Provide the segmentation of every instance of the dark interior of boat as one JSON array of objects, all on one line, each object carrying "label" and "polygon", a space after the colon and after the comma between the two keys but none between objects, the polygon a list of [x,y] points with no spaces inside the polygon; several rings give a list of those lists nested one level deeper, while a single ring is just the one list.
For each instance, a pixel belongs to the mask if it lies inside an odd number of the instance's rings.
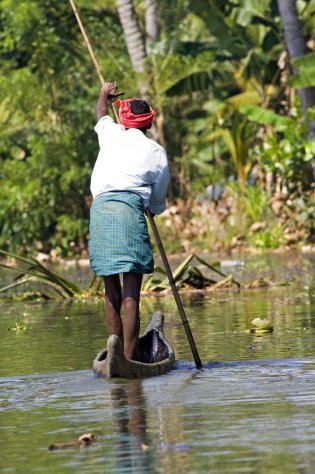
[{"label": "dark interior of boat", "polygon": [[139,361],[145,363],[154,363],[163,361],[169,357],[169,352],[167,347],[163,340],[159,337],[159,333],[154,328],[145,335],[139,338],[138,343],[138,353]]}]

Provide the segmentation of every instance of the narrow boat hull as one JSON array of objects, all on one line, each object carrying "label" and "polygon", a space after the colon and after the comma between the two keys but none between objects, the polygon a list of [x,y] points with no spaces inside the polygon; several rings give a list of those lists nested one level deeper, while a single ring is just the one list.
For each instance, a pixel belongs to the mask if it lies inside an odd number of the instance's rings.
[{"label": "narrow boat hull", "polygon": [[110,336],[107,343],[107,348],[103,350],[98,354],[93,363],[93,369],[96,375],[100,377],[107,377],[112,378],[116,377],[125,378],[135,378],[155,376],[163,374],[169,371],[175,363],[174,349],[165,338],[163,333],[164,317],[163,312],[155,312],[150,323],[143,335],[139,338],[138,345],[139,361],[128,360],[124,355],[120,338],[114,334]]}]

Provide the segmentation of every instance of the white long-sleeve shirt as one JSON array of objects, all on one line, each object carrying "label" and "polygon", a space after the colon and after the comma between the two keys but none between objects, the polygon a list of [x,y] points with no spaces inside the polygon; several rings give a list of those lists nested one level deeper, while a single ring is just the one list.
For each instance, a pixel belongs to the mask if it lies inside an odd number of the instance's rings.
[{"label": "white long-sleeve shirt", "polygon": [[146,137],[142,131],[134,128],[126,129],[121,125],[115,123],[112,118],[107,115],[99,120],[95,127],[98,137],[100,149],[91,177],[91,191],[94,198],[101,194],[111,191],[129,191],[137,194],[142,198],[145,208],[149,207],[152,213],[161,214],[166,208],[166,196],[169,179],[169,171],[167,157],[164,148],[154,141]]}]

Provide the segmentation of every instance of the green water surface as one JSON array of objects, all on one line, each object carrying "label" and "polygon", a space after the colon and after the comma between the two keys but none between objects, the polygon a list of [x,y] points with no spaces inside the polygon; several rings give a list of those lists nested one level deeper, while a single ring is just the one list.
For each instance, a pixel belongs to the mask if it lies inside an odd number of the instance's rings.
[{"label": "green water surface", "polygon": [[[166,315],[165,334],[174,346],[177,362],[175,369],[164,376],[133,381],[96,379],[91,370],[93,358],[106,343],[107,335],[104,320],[104,303],[98,300],[70,303],[4,303],[0,304],[1,366],[1,445],[0,468],[3,473],[218,473],[315,473],[315,302],[307,288],[315,268],[314,261],[310,258],[297,269],[298,278],[288,286],[264,289],[185,296],[183,302],[204,367],[202,371],[196,371],[176,307],[171,297],[143,298],[141,303],[142,329],[149,321],[151,313],[161,309]],[[93,433],[97,439],[90,447],[48,451],[50,444],[72,440],[87,432]],[[271,319],[274,332],[259,335],[248,332],[252,320],[257,317]],[[278,268],[291,279],[292,268],[289,260],[287,265]],[[271,265],[261,262],[260,272],[270,276]],[[252,270],[249,262],[246,275],[239,271],[238,277],[245,279]]]}]

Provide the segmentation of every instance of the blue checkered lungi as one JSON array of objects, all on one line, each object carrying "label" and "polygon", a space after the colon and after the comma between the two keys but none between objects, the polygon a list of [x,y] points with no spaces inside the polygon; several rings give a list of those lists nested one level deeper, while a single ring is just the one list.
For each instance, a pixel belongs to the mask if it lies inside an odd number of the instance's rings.
[{"label": "blue checkered lungi", "polygon": [[142,274],[153,273],[154,263],[142,199],[139,195],[129,192],[108,192],[96,197],[92,205],[90,212],[90,236],[89,247],[90,263],[92,268],[98,276],[106,276],[121,273],[132,272]]}]

